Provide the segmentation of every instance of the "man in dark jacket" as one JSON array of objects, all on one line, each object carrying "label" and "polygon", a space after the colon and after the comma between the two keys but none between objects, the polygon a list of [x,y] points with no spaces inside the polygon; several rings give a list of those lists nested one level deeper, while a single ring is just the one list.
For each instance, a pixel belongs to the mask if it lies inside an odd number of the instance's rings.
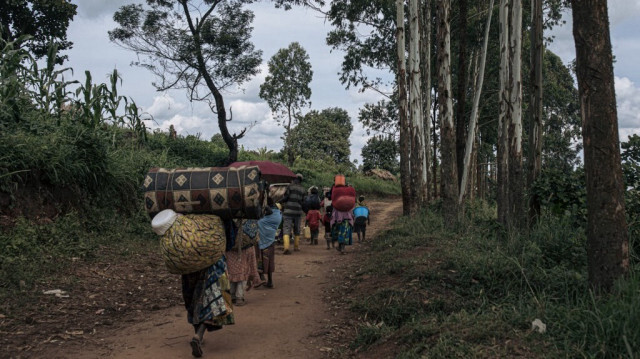
[{"label": "man in dark jacket", "polygon": [[288,187],[282,200],[283,206],[283,232],[284,254],[290,254],[289,247],[292,229],[293,230],[294,240],[294,250],[299,252],[301,215],[302,217],[303,214],[302,206],[306,192],[306,191],[301,185],[303,178],[302,174],[297,174],[296,177]]}]

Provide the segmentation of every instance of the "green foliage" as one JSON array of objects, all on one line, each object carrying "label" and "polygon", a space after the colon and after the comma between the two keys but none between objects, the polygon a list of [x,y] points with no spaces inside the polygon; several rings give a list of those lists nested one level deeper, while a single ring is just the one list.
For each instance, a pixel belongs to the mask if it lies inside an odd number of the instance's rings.
[{"label": "green foliage", "polygon": [[361,155],[363,160],[363,171],[367,171],[376,168],[384,169],[392,173],[399,173],[398,146],[394,137],[390,136],[386,137],[380,136],[373,136],[368,140],[366,145],[362,149]]},{"label": "green foliage", "polygon": [[640,190],[640,136],[633,134],[629,136],[627,141],[621,143],[622,153],[621,151],[622,167],[626,186],[633,187],[637,190]]},{"label": "green foliage", "polygon": [[[456,231],[447,231],[440,216],[431,210],[413,218],[399,218],[393,229],[377,237],[371,246],[371,256],[355,277],[366,275],[371,281],[390,283],[352,301],[351,309],[365,319],[358,331],[352,347],[360,348],[385,342],[397,343],[396,356],[404,358],[433,357],[576,357],[635,357],[640,351],[640,303],[636,300],[640,286],[638,261],[632,261],[630,276],[618,282],[615,290],[609,295],[596,296],[588,290],[586,259],[586,240],[583,229],[572,226],[569,219],[546,215],[528,235],[505,237],[496,232],[493,208],[478,204],[465,212],[467,216]],[[545,335],[531,331],[531,322],[538,317],[548,326]],[[496,347],[495,342],[506,343]]]},{"label": "green foliage", "polygon": [[308,113],[300,119],[298,125],[291,130],[289,135],[288,142],[295,153],[303,158],[326,159],[337,164],[349,163],[350,147],[349,137],[352,131],[352,127],[348,113],[344,109],[336,108],[328,108],[319,112],[314,110]]},{"label": "green foliage", "polygon": [[297,42],[293,42],[286,48],[281,49],[268,61],[268,69],[269,73],[266,77],[264,83],[260,85],[260,89],[259,96],[267,102],[271,110],[276,114],[276,119],[284,125],[288,132],[291,126],[300,115],[300,111],[302,107],[310,106],[311,90],[309,86],[312,79],[313,73],[308,55],[304,48]]},{"label": "green foliage", "polygon": [[[0,5],[0,34],[2,39],[9,42],[16,41],[16,47],[26,49],[38,59],[46,56],[51,43],[55,44],[58,49],[62,51],[70,48],[74,44],[67,40],[67,29],[76,12],[77,5],[68,0],[55,1],[45,0],[7,0]],[[58,55],[55,59],[56,63],[61,64],[67,57]]]},{"label": "green foliage", "polygon": [[552,214],[558,216],[565,216],[572,219],[577,226],[586,224],[586,181],[583,167],[573,170],[565,171],[553,166],[551,167],[544,167],[540,176],[529,191],[540,198],[542,206]]}]

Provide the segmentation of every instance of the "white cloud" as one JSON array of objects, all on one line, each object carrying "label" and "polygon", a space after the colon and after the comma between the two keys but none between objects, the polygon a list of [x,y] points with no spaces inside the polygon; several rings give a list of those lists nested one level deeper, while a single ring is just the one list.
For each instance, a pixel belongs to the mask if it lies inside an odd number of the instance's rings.
[{"label": "white cloud", "polygon": [[73,0],[72,2],[78,5],[77,11],[79,16],[82,17],[91,19],[104,16],[112,17],[115,11],[121,6],[127,4],[132,3],[132,0],[107,0],[109,1],[101,0]]},{"label": "white cloud", "polygon": [[609,0],[608,6],[610,22],[613,27],[624,22],[628,20],[633,20],[637,21],[637,17],[640,16],[640,1],[636,0]]},{"label": "white cloud", "polygon": [[153,116],[156,121],[162,122],[167,119],[169,119],[182,112],[186,107],[183,103],[177,102],[173,97],[168,94],[163,95],[154,97],[152,105],[148,108],[146,110],[149,114]]},{"label": "white cloud", "polygon": [[625,77],[619,77],[615,76],[615,87],[617,104],[619,128],[633,129],[637,132],[640,132],[640,88],[629,79]]}]

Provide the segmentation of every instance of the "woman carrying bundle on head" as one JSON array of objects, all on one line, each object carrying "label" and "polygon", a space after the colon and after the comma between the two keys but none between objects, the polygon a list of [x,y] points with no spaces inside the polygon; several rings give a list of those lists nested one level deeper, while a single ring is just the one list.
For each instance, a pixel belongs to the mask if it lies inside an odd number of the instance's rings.
[{"label": "woman carrying bundle on head", "polygon": [[193,325],[195,333],[190,342],[193,357],[201,357],[203,353],[201,346],[205,331],[212,331],[222,329],[223,325],[234,324],[233,308],[231,300],[229,279],[227,273],[227,264],[223,254],[227,240],[223,223],[219,217],[212,215],[181,215],[170,209],[166,209],[157,214],[153,219],[152,226],[154,232],[160,235],[160,250],[168,270],[172,273],[182,275],[182,291],[188,322]]}]

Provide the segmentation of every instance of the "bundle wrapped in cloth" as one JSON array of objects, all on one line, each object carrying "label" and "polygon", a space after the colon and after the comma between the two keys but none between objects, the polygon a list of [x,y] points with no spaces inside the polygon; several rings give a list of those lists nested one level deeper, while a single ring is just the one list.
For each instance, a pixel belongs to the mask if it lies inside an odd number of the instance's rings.
[{"label": "bundle wrapped in cloth", "polygon": [[225,251],[226,241],[224,225],[220,217],[213,215],[193,214],[181,215],[170,209],[157,213],[152,222],[152,229],[160,236],[161,254],[170,273],[177,274],[189,274],[209,267],[221,259]]},{"label": "bundle wrapped in cloth", "polygon": [[216,215],[224,219],[240,218],[253,219],[262,218],[266,200],[265,191],[265,183],[261,178],[261,172],[256,165],[236,168],[229,167],[183,168],[174,169],[154,168],[150,169],[145,178],[143,185],[145,207],[148,213],[152,215],[166,209],[171,209],[179,213],[200,213]]}]

